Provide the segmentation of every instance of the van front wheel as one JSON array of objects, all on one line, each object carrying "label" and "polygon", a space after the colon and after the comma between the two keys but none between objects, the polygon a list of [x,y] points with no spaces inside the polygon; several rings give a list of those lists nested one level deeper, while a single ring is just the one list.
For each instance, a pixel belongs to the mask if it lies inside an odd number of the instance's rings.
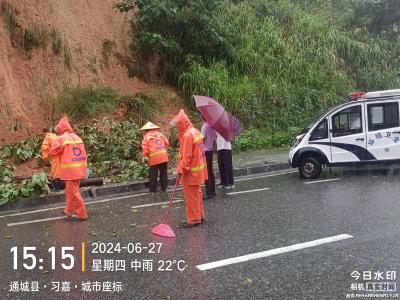
[{"label": "van front wheel", "polygon": [[318,178],[321,172],[322,168],[321,163],[316,159],[312,157],[308,157],[303,159],[302,158],[299,168],[300,175],[304,178],[309,179],[313,179]]}]

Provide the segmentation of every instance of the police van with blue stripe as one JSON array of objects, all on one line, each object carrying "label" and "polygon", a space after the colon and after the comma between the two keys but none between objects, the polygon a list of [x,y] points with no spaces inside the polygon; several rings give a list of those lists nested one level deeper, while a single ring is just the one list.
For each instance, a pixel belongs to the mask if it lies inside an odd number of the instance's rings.
[{"label": "police van with blue stripe", "polygon": [[318,178],[323,166],[331,167],[376,164],[387,164],[400,163],[400,128],[399,113],[400,89],[364,93],[360,92],[354,93],[349,96],[349,101],[332,109],[314,124],[303,131],[301,135],[297,136],[289,154],[289,164],[294,168],[298,168],[302,177],[310,179]]}]

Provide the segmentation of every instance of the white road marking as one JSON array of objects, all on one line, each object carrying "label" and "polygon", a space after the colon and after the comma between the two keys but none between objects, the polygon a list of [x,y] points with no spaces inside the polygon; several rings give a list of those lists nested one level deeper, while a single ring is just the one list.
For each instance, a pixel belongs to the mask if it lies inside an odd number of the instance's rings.
[{"label": "white road marking", "polygon": [[237,192],[225,193],[227,195],[233,195],[247,193],[256,192],[261,191],[270,190],[270,188],[260,188],[262,189],[257,189],[242,191]]},{"label": "white road marking", "polygon": [[[7,225],[8,227],[20,225],[29,224],[34,223],[45,222],[53,220],[63,219],[67,217],[65,216],[61,216],[59,217],[47,218],[39,219],[28,221],[12,223],[8,223]],[[153,203],[135,206],[132,206],[131,209],[141,208],[155,206],[169,204],[169,201],[165,202],[163,202]],[[174,203],[183,202],[183,200],[176,200],[172,202]]]},{"label": "white road marking", "polygon": [[273,174],[267,175],[258,176],[254,177],[243,178],[235,179],[235,182],[239,182],[244,181],[255,179],[262,178],[272,177],[282,175],[288,174],[297,173],[297,171],[291,171],[287,172],[281,172]]},{"label": "white road marking", "polygon": [[6,225],[9,227],[21,225],[34,223],[50,221],[55,220],[61,219],[65,219],[68,217],[66,216],[61,216],[59,217],[47,218],[43,219],[27,221],[22,222],[10,223]]},{"label": "white road marking", "polygon": [[[57,206],[55,207],[51,207],[43,209],[34,210],[25,212],[9,214],[5,215],[0,215],[0,219],[3,218],[17,216],[25,215],[43,212],[48,211],[56,210],[64,208],[66,206]],[[148,193],[139,193],[141,194],[136,194],[118,197],[92,201],[86,203],[84,204],[88,205],[118,200],[122,200],[130,198],[138,197],[148,195]],[[282,172],[274,174],[265,175],[253,177],[243,178],[236,179],[235,182],[239,182],[244,181],[256,179],[263,178],[278,176],[288,174],[295,173],[298,171],[292,171],[288,172]],[[182,190],[182,188],[178,188],[175,190]],[[173,190],[168,190],[169,193]]]},{"label": "white road marking", "polygon": [[304,184],[312,184],[325,182],[336,181],[341,179],[339,178],[331,178],[333,179],[329,179],[314,181],[304,182]]},{"label": "white road marking", "polygon": [[267,251],[250,254],[236,257],[217,261],[199,265],[195,266],[200,270],[203,271],[221,267],[225,266],[239,263],[256,259],[263,258],[279,254],[290,252],[297,250],[313,247],[342,240],[353,238],[353,236],[346,234],[342,234],[340,235],[334,236],[320,239],[312,241],[274,249],[268,250]]},{"label": "white road marking", "polygon": [[[106,202],[117,200],[122,200],[141,196],[148,195],[148,193],[139,193],[141,194],[136,194],[123,196],[119,197],[103,199],[101,200],[97,200],[84,203],[87,205]],[[5,215],[1,215],[0,218],[10,217],[24,215],[42,212],[47,211],[56,210],[66,207],[64,206],[55,206],[57,207],[53,207],[24,212],[11,214]],[[175,190],[182,190],[182,188],[178,188]],[[168,190],[168,192],[172,191],[173,190]]]}]

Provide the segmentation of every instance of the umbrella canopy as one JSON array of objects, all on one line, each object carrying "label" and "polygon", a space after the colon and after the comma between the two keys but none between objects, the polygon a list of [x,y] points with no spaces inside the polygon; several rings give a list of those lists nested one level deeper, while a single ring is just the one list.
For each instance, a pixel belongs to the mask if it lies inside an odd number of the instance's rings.
[{"label": "umbrella canopy", "polygon": [[194,97],[197,108],[206,120],[210,127],[220,134],[225,140],[229,141],[233,141],[234,137],[234,130],[231,118],[229,114],[222,105],[215,100],[211,98],[205,96],[201,96],[195,95]]}]

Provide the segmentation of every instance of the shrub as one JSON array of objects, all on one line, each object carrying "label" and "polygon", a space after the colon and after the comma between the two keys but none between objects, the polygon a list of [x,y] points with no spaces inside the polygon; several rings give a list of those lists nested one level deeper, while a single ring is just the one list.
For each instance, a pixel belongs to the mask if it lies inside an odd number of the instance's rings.
[{"label": "shrub", "polygon": [[67,114],[72,120],[79,120],[87,118],[94,118],[103,112],[110,112],[116,109],[118,103],[116,102],[117,94],[112,88],[108,87],[78,86],[66,86],[57,98],[55,102],[55,109],[58,114]]},{"label": "shrub", "polygon": [[119,106],[127,106],[127,118],[133,118],[139,123],[151,119],[157,110],[156,102],[154,98],[144,93],[133,96],[134,95],[120,95],[110,87],[98,86],[65,86],[60,94],[55,101],[55,110],[58,115],[66,114],[73,120],[91,119],[96,117],[100,114],[115,111]]},{"label": "shrub", "polygon": [[119,180],[124,180],[136,178],[140,178],[147,169],[147,165],[142,165],[138,163],[141,157],[141,133],[138,126],[134,123],[132,119],[127,119],[120,122],[114,122],[106,118],[101,122],[94,120],[91,126],[85,125],[80,127],[77,132],[84,141],[88,154],[89,161],[94,168],[94,174],[101,176],[109,176],[113,174],[118,174]]},{"label": "shrub", "polygon": [[48,33],[46,29],[42,26],[38,24],[34,23],[29,27],[24,30],[23,35],[23,47],[25,51],[29,51],[33,49],[34,48],[43,47],[41,48],[45,49],[47,45],[48,36]]},{"label": "shrub", "polygon": [[243,132],[241,134],[234,142],[234,150],[239,151],[258,150],[263,149],[280,148],[289,146],[294,137],[287,133],[283,132],[268,132],[254,128],[255,127],[251,127]]},{"label": "shrub", "polygon": [[50,191],[48,186],[49,182],[45,173],[35,174],[31,179],[25,181],[23,184],[19,185],[8,183],[4,184],[0,184],[0,205],[3,205],[9,202],[20,198],[33,197],[39,196],[44,193],[48,193]]},{"label": "shrub", "polygon": [[41,145],[41,139],[38,137],[35,137],[13,144],[7,144],[1,149],[1,153],[0,157],[8,157],[12,158],[15,162],[20,163],[31,159],[40,157],[39,153]]}]

